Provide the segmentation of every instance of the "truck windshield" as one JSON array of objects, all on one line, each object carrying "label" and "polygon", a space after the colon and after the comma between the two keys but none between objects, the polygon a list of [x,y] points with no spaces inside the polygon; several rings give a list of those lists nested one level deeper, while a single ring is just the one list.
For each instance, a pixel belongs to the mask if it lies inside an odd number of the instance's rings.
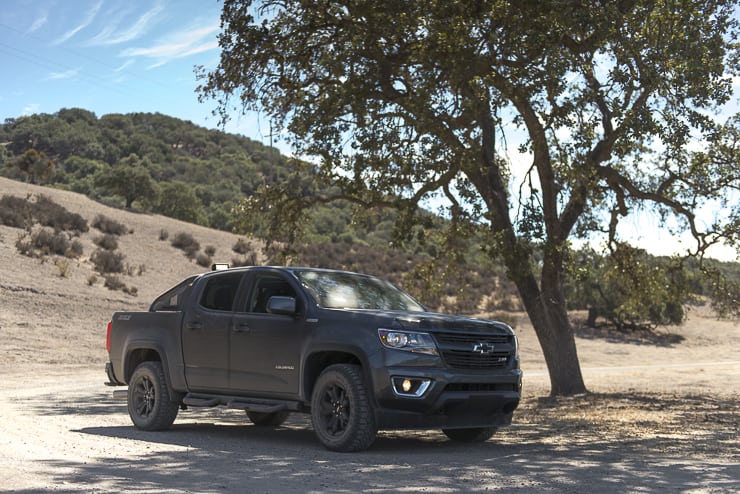
[{"label": "truck windshield", "polygon": [[342,272],[303,270],[296,270],[295,274],[319,306],[326,308],[361,309],[368,310],[393,310],[419,312],[424,312],[425,308],[417,302],[409,295],[397,288],[387,281],[365,275]]}]

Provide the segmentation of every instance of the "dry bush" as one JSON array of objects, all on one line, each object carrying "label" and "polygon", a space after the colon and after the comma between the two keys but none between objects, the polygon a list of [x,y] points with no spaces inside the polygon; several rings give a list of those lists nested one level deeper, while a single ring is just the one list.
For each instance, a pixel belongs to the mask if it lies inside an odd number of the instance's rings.
[{"label": "dry bush", "polygon": [[232,250],[238,254],[243,254],[241,255],[247,254],[253,251],[253,248],[250,242],[245,239],[241,238],[232,246]]},{"label": "dry bush", "polygon": [[120,236],[127,233],[128,229],[125,225],[115,220],[105,216],[106,215],[99,214],[93,219],[92,226],[97,229],[106,234]]},{"label": "dry bush", "polygon": [[82,244],[76,239],[71,241],[69,235],[63,232],[55,232],[48,228],[42,228],[37,230],[23,233],[17,239],[15,245],[20,254],[31,257],[42,258],[48,255],[55,255],[64,256],[70,258],[76,258],[81,256],[83,252]]},{"label": "dry bush", "polygon": [[116,250],[118,247],[118,243],[117,236],[112,234],[105,234],[105,235],[98,237],[94,239],[94,243],[99,247],[105,250],[112,251]]},{"label": "dry bush", "polygon": [[89,230],[86,220],[78,214],[69,212],[62,206],[54,202],[46,196],[40,195],[37,198],[32,208],[32,213],[35,220],[42,225],[51,227],[58,231],[70,231],[82,233]]},{"label": "dry bush", "polygon": [[126,286],[120,278],[116,276],[104,276],[104,286],[109,289],[114,291],[121,290]]},{"label": "dry bush", "polygon": [[212,258],[206,254],[201,253],[197,255],[196,260],[197,264],[203,267],[210,267],[212,263]]},{"label": "dry bush", "polygon": [[195,257],[196,253],[200,250],[200,244],[192,235],[188,233],[180,232],[175,235],[171,242],[172,246],[181,250],[185,253],[187,257],[191,259]]},{"label": "dry bush", "polygon": [[94,252],[90,258],[91,261],[94,265],[96,270],[101,273],[120,273],[124,271],[124,263],[123,261],[125,257],[122,253],[99,249]]}]

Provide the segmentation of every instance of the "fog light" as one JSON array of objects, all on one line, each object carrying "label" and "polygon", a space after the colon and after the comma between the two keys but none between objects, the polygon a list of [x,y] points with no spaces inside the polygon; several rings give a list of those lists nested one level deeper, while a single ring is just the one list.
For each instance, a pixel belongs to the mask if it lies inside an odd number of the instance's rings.
[{"label": "fog light", "polygon": [[391,379],[392,383],[392,389],[397,396],[416,398],[421,397],[428,389],[431,383],[431,379],[407,377],[394,377]]}]

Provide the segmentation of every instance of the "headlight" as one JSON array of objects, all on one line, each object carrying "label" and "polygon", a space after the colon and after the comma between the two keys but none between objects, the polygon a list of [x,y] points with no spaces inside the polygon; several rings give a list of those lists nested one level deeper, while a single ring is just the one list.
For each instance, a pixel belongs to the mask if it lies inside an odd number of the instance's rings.
[{"label": "headlight", "polygon": [[401,331],[379,328],[378,332],[380,340],[385,347],[398,350],[434,355],[438,354],[434,341],[430,334],[426,333],[416,332]]}]

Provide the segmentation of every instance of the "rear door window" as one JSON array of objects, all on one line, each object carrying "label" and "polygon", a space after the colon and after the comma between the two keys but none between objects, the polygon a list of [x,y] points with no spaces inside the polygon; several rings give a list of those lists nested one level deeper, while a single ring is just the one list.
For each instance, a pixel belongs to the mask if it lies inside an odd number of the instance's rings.
[{"label": "rear door window", "polygon": [[230,311],[234,308],[234,303],[243,273],[231,273],[227,274],[221,274],[212,277],[207,281],[200,298],[199,304],[206,309],[221,311]]}]

